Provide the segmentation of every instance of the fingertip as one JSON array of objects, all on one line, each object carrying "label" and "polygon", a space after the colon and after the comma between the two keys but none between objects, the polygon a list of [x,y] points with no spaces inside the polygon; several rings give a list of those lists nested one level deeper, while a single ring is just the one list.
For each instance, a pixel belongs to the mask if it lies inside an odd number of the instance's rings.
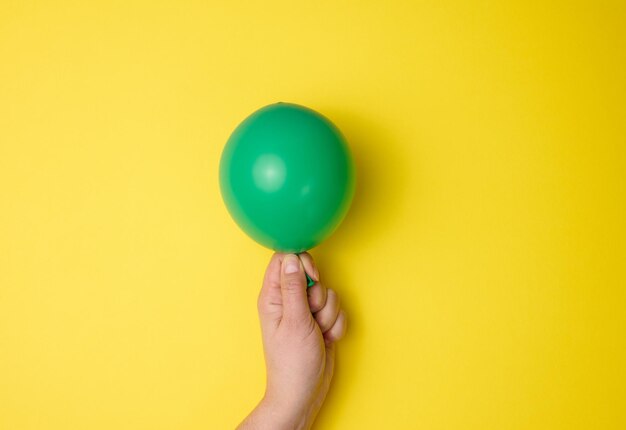
[{"label": "fingertip", "polygon": [[306,279],[304,275],[304,270],[300,259],[294,254],[286,254],[282,260],[281,275],[281,291],[284,307],[285,318],[302,318],[306,316],[310,317],[310,313],[307,295]]},{"label": "fingertip", "polygon": [[300,259],[294,254],[286,254],[282,260],[282,272],[287,275],[291,275],[297,273],[301,270],[302,266]]},{"label": "fingertip", "polygon": [[298,254],[298,258],[299,257],[303,265],[306,272],[314,281],[319,282],[320,280],[319,270],[318,270],[313,258],[308,252],[303,252]]}]

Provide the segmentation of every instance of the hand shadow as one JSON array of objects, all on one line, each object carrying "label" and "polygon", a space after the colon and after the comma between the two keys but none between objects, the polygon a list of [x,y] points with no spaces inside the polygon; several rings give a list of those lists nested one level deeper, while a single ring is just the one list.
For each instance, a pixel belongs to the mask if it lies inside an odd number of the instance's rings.
[{"label": "hand shadow", "polygon": [[[368,294],[368,290],[386,286],[367,284],[367,268],[362,266],[362,273],[352,273],[339,262],[353,257],[358,259],[360,252],[369,253],[385,235],[400,211],[406,196],[406,177],[408,173],[408,157],[399,152],[401,147],[394,137],[393,124],[377,124],[375,119],[362,117],[343,111],[336,111],[332,109],[321,109],[340,129],[348,141],[356,166],[356,189],[351,208],[340,226],[330,237],[311,252],[320,270],[322,281],[326,286],[337,290],[348,317],[348,331],[345,339],[339,342],[336,359],[334,378],[326,401],[313,428],[326,428],[340,402],[340,398],[334,399],[334,392],[341,391],[345,397],[351,389],[345,385],[362,377],[358,358],[367,353],[361,349],[365,346],[362,320],[367,316],[359,307],[360,294]],[[342,353],[343,349],[349,350],[351,360],[344,372]],[[358,248],[354,249],[354,243],[358,243]]]}]

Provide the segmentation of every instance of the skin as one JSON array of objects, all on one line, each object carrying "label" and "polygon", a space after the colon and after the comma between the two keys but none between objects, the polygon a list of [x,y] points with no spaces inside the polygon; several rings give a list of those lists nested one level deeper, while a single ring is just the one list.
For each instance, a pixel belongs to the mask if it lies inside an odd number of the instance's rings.
[{"label": "skin", "polygon": [[[326,289],[320,281],[319,273],[309,253],[296,254],[275,253],[272,257],[267,268],[258,301],[258,309],[264,348],[267,378],[265,395],[256,407],[239,426],[239,430],[258,429],[289,430],[298,429],[310,429],[325,399],[333,374],[335,355],[335,342],[344,336],[346,329],[346,316],[340,305],[337,294],[331,289]],[[315,281],[315,285],[307,290],[305,271]]]}]

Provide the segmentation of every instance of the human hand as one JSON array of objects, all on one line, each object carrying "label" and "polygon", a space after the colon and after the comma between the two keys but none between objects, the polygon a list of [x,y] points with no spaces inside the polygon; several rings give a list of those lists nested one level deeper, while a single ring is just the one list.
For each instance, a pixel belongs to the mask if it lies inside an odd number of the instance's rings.
[{"label": "human hand", "polygon": [[[340,309],[338,295],[331,289],[327,289],[319,282],[319,273],[310,254],[304,253],[298,255],[277,253],[272,256],[266,271],[258,302],[258,308],[264,347],[267,376],[266,394],[257,407],[240,425],[239,429],[306,429],[310,428],[326,396],[333,373],[335,354],[335,342],[344,336],[346,328],[346,314]],[[307,290],[305,271],[316,283]]]}]

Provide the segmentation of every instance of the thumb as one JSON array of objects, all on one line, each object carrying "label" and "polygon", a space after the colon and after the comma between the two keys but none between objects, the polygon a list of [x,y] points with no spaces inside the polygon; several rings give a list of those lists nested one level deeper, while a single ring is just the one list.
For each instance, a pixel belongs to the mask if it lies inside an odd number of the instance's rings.
[{"label": "thumb", "polygon": [[299,257],[294,254],[287,254],[283,259],[281,267],[281,291],[283,306],[283,318],[290,320],[297,320],[311,316],[308,303],[305,271]]}]

